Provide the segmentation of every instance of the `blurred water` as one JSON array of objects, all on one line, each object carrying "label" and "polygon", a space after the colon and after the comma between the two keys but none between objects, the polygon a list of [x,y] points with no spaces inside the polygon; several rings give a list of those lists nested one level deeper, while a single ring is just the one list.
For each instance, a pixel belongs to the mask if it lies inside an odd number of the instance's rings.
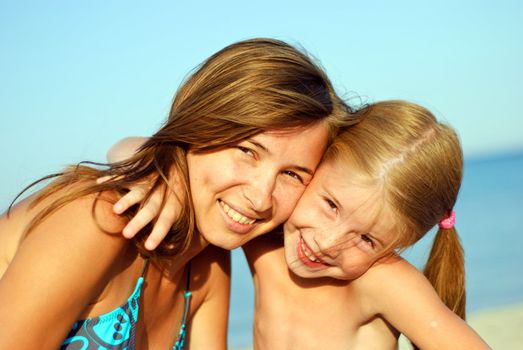
[{"label": "blurred water", "polygon": [[[465,176],[456,208],[457,216],[457,228],[463,243],[466,255],[467,310],[471,312],[486,308],[523,301],[523,279],[520,274],[523,269],[523,153],[513,154],[472,160],[468,160],[465,165]],[[241,249],[232,253],[232,264],[233,272],[232,283],[229,343],[232,348],[249,346],[252,342],[253,289],[249,270]],[[405,257],[419,268],[424,265],[435,232],[431,232],[414,247],[405,252]]]}]

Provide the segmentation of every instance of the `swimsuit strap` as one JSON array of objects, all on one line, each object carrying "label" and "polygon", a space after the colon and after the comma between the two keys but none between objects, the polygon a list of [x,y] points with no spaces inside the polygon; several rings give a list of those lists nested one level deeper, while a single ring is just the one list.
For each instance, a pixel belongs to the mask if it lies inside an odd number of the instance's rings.
[{"label": "swimsuit strap", "polygon": [[144,258],[144,264],[142,268],[142,270],[140,276],[140,277],[144,277],[145,274],[149,264],[149,258]]},{"label": "swimsuit strap", "polygon": [[149,259],[145,258],[140,276],[138,278],[133,292],[128,298],[126,302],[118,307],[102,315],[82,320],[76,321],[60,347],[61,350],[72,349],[111,349],[116,350],[135,349],[136,331],[139,315],[139,309],[141,290],[144,281],[144,277],[149,263]]},{"label": "swimsuit strap", "polygon": [[190,290],[191,265],[191,261],[189,261],[186,266],[187,273],[186,282],[186,289],[184,293],[184,310],[182,319],[182,323],[180,329],[178,339],[174,345],[173,350],[183,350],[185,341],[187,324],[187,319],[189,315],[190,307],[190,301],[192,294]]},{"label": "swimsuit strap", "polygon": [[186,291],[190,291],[190,287],[191,269],[191,261],[192,263],[191,259],[187,264],[186,266],[187,270],[186,281]]}]

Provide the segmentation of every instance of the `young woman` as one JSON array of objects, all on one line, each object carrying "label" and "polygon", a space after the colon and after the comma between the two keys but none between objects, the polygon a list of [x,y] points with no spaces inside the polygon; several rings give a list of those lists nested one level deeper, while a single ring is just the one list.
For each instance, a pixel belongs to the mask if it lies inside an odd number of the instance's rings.
[{"label": "young woman", "polygon": [[[134,349],[180,349],[189,342],[191,349],[225,349],[228,300],[228,262],[222,251],[207,245],[231,249],[273,229],[287,219],[313,174],[327,145],[341,125],[348,122],[345,106],[337,99],[326,76],[307,56],[281,41],[255,39],[230,45],[212,56],[181,86],[174,99],[168,119],[160,130],[148,140],[133,157],[102,169],[79,165],[51,177],[53,181],[42,190],[11,208],[0,220],[0,349]],[[129,220],[113,213],[112,207],[131,185],[148,181],[151,187],[138,207],[145,203],[153,191],[163,191],[164,195],[177,185],[176,200],[182,211],[165,239],[153,253],[144,249],[144,239],[151,230],[147,226],[131,241],[124,239],[120,233]],[[108,182],[96,183],[99,176],[113,176]]]}]

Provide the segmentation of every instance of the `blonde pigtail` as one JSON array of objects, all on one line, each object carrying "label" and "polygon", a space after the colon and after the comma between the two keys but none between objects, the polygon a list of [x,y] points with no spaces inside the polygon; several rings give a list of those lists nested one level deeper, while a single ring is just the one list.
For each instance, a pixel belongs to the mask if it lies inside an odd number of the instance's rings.
[{"label": "blonde pigtail", "polygon": [[455,313],[463,319],[465,319],[465,309],[466,301],[465,284],[464,253],[463,248],[455,228],[442,228],[440,227],[435,237],[427,263],[424,269],[424,273],[433,286],[444,303]]}]

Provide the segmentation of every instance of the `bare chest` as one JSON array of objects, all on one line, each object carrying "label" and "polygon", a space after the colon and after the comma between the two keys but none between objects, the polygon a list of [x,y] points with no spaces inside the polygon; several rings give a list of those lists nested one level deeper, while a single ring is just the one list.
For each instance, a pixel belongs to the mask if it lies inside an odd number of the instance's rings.
[{"label": "bare chest", "polygon": [[[171,349],[178,339],[181,327],[184,322],[189,323],[192,314],[191,309],[194,309],[194,304],[200,301],[185,297],[186,288],[184,274],[186,272],[182,271],[172,279],[161,278],[157,279],[153,278],[149,281],[145,280],[144,284],[143,293],[140,302],[140,307],[137,328],[137,349]],[[184,317],[184,311],[187,304],[189,311],[185,319]]]},{"label": "bare chest", "polygon": [[287,350],[296,349],[304,350],[311,349],[396,349],[396,336],[383,319],[378,317],[370,318],[361,309],[357,301],[347,288],[329,285],[306,288],[286,288],[274,294],[260,295],[255,313],[255,333],[254,337],[257,350],[272,349],[283,349]]}]

